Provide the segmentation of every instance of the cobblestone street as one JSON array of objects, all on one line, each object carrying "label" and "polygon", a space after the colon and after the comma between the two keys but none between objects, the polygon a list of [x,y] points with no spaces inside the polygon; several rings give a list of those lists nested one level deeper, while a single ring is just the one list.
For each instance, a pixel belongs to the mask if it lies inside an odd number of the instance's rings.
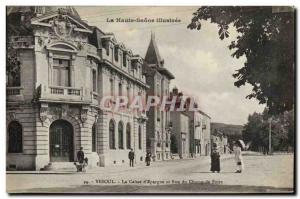
[{"label": "cobblestone street", "polygon": [[293,191],[293,155],[254,156],[244,156],[245,166],[245,171],[240,174],[235,174],[235,164],[231,155],[226,155],[221,162],[221,173],[210,173],[209,157],[204,157],[186,160],[177,160],[161,162],[155,162],[149,167],[142,165],[137,165],[134,169],[126,165],[122,167],[118,166],[106,168],[99,168],[90,170],[86,173],[66,172],[59,174],[26,172],[28,173],[13,173],[7,174],[7,192],[67,192],[71,193],[80,192],[118,192],[122,193],[126,192],[145,193],[154,192],[161,193],[166,192],[171,193],[180,192],[184,193],[189,192],[279,192]]}]

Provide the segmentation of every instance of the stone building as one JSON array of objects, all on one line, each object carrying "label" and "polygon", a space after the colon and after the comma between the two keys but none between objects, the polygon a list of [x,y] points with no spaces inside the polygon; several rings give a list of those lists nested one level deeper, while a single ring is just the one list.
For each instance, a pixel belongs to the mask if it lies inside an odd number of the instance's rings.
[{"label": "stone building", "polygon": [[[147,151],[151,153],[154,160],[161,160],[170,159],[170,135],[171,131],[170,120],[170,113],[167,111],[160,111],[159,106],[155,107],[151,107],[151,109],[147,111],[147,115],[148,119],[147,124]],[[158,96],[160,99],[164,96],[169,96],[169,87],[170,81],[175,78],[172,73],[164,66],[164,61],[161,57],[159,53],[154,34],[151,34],[151,38],[146,54],[145,59],[144,70],[146,77],[146,82],[150,87],[147,91],[147,96]]]},{"label": "stone building", "polygon": [[145,77],[142,72],[143,60],[140,56],[135,55],[122,44],[117,42],[113,34],[103,32],[98,28],[90,26],[82,20],[74,8],[67,6],[62,7],[30,6],[26,7],[7,7],[7,82],[6,93],[7,123],[7,156],[6,161],[7,169],[32,170],[49,169],[64,166],[71,167],[76,158],[77,152],[81,146],[89,160],[89,166],[103,166],[128,163],[128,149],[133,148],[136,153],[136,161],[142,161],[146,151],[146,114],[132,109],[131,111],[128,105],[124,109],[115,111],[109,108],[115,104],[114,98],[107,102],[105,109],[101,107],[101,99],[106,96],[126,96],[130,97],[138,95],[145,99],[147,87]]},{"label": "stone building", "polygon": [[[207,114],[202,111],[198,109],[198,105],[196,102],[192,102],[191,98],[187,96],[185,96],[185,100],[183,94],[183,93],[178,91],[176,87],[172,89],[171,96],[173,97],[177,97],[177,106],[180,106],[180,100],[184,100],[185,106],[184,114],[188,116],[189,118],[189,143],[190,149],[189,147],[190,155],[193,157],[204,156],[210,155],[211,140],[210,137],[211,136],[210,129],[210,119],[211,119]],[[195,110],[189,110],[189,107],[191,104],[192,103],[195,108]],[[178,122],[171,119],[172,123],[176,122]]]},{"label": "stone building", "polygon": [[210,137],[210,130],[206,130],[210,125],[210,117],[206,114],[203,112],[199,110],[200,111],[187,111],[186,113],[189,117],[190,119],[190,123],[191,139],[190,138],[191,153],[193,157],[203,156],[207,156],[210,155],[211,140]]},{"label": "stone building", "polygon": [[176,156],[178,153],[179,158],[186,158],[190,157],[190,139],[192,139],[190,136],[190,121],[189,117],[185,112],[181,112],[171,111],[170,116],[173,128],[172,127],[171,140],[171,151],[173,156]]}]

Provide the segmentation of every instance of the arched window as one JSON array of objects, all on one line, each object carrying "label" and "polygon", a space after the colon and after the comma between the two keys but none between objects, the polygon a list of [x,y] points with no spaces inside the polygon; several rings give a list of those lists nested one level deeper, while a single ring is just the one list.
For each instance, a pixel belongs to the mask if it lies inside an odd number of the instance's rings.
[{"label": "arched window", "polygon": [[109,125],[109,143],[110,149],[115,149],[115,124],[113,120],[110,120]]},{"label": "arched window", "polygon": [[131,149],[131,128],[129,123],[127,123],[126,130],[126,141],[127,149]]},{"label": "arched window", "polygon": [[141,126],[139,126],[138,131],[138,145],[139,149],[142,149],[142,131]]},{"label": "arched window", "polygon": [[118,125],[118,137],[119,149],[123,149],[124,148],[123,141],[123,123],[120,121]]},{"label": "arched window", "polygon": [[97,125],[93,124],[92,129],[92,152],[96,152],[97,139],[96,138],[96,126]]},{"label": "arched window", "polygon": [[170,134],[166,133],[166,147],[169,147],[169,135]]},{"label": "arched window", "polygon": [[22,126],[19,122],[15,121],[13,121],[9,124],[8,129],[8,153],[22,153],[23,149],[22,132]]}]

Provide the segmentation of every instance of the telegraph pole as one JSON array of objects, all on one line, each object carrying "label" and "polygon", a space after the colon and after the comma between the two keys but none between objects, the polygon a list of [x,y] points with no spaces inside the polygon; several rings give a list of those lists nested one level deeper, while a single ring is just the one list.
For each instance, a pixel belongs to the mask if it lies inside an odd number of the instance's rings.
[{"label": "telegraph pole", "polygon": [[272,129],[271,131],[272,123],[272,118],[269,118],[269,155],[273,154],[272,153],[272,145],[271,141],[272,137]]}]

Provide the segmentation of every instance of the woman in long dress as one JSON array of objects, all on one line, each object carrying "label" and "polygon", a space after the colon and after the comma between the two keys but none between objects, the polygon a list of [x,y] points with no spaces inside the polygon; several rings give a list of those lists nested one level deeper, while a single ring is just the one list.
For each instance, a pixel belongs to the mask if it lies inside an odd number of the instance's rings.
[{"label": "woman in long dress", "polygon": [[244,165],[242,155],[242,147],[240,143],[238,142],[240,141],[236,141],[234,144],[233,148],[235,163],[236,161],[236,166],[237,168],[236,173],[241,173],[244,168]]},{"label": "woman in long dress", "polygon": [[211,156],[211,171],[214,173],[216,170],[219,174],[220,170],[220,156],[217,145],[215,142],[213,145]]}]

